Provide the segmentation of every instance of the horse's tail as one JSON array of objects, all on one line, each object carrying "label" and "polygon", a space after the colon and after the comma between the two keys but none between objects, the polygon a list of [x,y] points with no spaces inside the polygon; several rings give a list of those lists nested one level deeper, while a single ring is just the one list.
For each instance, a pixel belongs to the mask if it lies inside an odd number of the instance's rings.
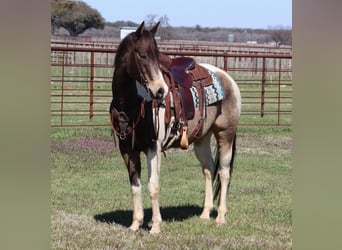
[{"label": "horse's tail", "polygon": [[[215,161],[214,184],[215,188],[214,193],[214,199],[215,201],[218,197],[218,204],[220,201],[221,182],[218,175],[219,165],[219,152],[220,151],[216,150]],[[229,174],[230,178],[229,179],[228,185],[227,192],[229,191],[230,185],[231,180],[233,171],[233,165],[235,156],[236,148],[236,133],[233,140],[232,151],[232,155],[230,163]]]}]

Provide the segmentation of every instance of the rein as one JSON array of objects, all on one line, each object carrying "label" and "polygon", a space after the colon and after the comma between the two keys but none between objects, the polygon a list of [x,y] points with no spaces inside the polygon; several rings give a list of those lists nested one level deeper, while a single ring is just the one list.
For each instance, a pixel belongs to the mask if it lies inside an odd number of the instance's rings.
[{"label": "rein", "polygon": [[[134,131],[138,125],[141,120],[141,119],[145,117],[145,106],[146,98],[144,98],[141,103],[140,106],[140,112],[135,122],[133,119],[133,124],[130,128],[128,125],[129,121],[129,119],[125,112],[120,112],[118,111],[113,107],[110,113],[110,123],[113,130],[120,140],[124,140],[128,137],[127,136],[134,132]],[[114,118],[119,124],[119,129],[116,129],[113,122]]]}]

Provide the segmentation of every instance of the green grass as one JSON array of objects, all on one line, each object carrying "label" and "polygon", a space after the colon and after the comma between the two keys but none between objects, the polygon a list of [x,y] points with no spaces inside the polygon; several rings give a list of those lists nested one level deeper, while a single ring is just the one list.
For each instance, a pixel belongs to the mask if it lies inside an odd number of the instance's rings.
[{"label": "green grass", "polygon": [[201,172],[201,168],[191,149],[187,151],[175,150],[169,151],[162,162],[160,203],[163,220],[161,235],[153,236],[148,234],[151,217],[151,206],[147,191],[147,175],[146,162],[144,156],[142,161],[143,165],[142,176],[145,217],[143,228],[137,232],[131,232],[127,229],[132,219],[131,198],[127,172],[120,155],[114,145],[109,128],[95,128],[51,128],[51,245],[53,249],[225,249],[290,249],[292,245],[291,235],[292,229],[291,200],[292,178],[291,152],[292,142],[290,128],[264,127],[240,127],[237,145],[237,152],[230,192],[228,198],[227,224],[221,227],[217,227],[214,220],[217,211],[213,211],[211,222],[203,222],[198,218],[201,212],[204,194],[204,179]]}]

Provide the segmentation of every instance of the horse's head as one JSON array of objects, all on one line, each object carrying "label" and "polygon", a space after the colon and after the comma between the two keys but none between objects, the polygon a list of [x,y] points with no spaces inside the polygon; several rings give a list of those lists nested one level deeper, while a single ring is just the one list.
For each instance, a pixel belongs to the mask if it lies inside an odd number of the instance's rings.
[{"label": "horse's head", "polygon": [[168,89],[167,85],[164,80],[159,66],[159,52],[154,36],[159,26],[159,22],[149,30],[144,30],[144,21],[133,34],[133,49],[132,54],[130,59],[131,61],[131,74],[135,75],[136,79],[142,84],[149,89],[153,97],[157,99],[163,99],[167,93]]}]

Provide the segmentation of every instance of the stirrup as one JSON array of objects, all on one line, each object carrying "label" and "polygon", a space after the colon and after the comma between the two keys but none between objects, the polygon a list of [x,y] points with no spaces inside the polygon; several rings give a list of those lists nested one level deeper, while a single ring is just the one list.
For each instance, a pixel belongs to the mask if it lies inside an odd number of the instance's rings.
[{"label": "stirrup", "polygon": [[180,148],[183,149],[188,149],[188,145],[189,145],[188,141],[187,132],[188,128],[187,126],[183,126],[182,129],[182,134],[180,142]]}]

